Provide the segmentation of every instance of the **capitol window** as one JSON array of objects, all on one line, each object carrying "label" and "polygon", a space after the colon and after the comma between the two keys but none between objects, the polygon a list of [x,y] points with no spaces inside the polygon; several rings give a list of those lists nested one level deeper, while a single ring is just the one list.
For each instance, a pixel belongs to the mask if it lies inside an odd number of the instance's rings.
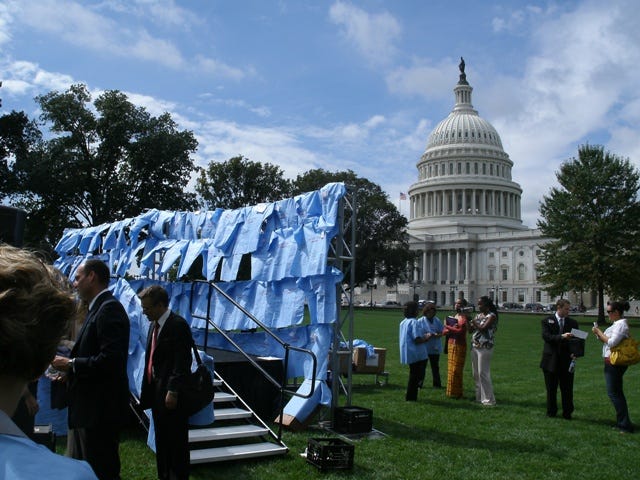
[{"label": "capitol window", "polygon": [[518,280],[521,281],[525,280],[525,276],[526,270],[524,264],[522,264],[522,263],[518,265]]}]

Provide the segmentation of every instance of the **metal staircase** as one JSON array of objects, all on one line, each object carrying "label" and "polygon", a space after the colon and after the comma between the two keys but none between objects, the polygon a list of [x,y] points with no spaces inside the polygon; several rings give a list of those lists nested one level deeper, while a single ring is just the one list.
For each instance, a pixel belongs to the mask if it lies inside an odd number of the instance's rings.
[{"label": "metal staircase", "polygon": [[190,464],[208,463],[287,454],[288,448],[276,435],[248,406],[216,372],[214,382],[216,389],[214,400],[214,407],[215,421],[212,425],[204,427],[193,427],[189,429]]},{"label": "metal staircase", "polygon": [[[287,454],[288,448],[277,436],[251,409],[221,377],[218,373],[214,373],[214,385],[215,389],[214,404],[215,421],[211,424],[206,426],[189,426],[189,436],[190,464],[197,464],[254,458]],[[140,406],[139,400],[132,393],[130,405],[134,413],[148,433],[150,422],[150,410],[143,410]]]}]

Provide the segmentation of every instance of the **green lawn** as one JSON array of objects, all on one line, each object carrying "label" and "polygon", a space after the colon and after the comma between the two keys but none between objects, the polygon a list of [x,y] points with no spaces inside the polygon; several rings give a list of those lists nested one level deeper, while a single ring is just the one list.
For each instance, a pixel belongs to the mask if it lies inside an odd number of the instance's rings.
[{"label": "green lawn", "polygon": [[[388,386],[376,386],[372,375],[354,375],[353,405],[373,409],[374,427],[388,435],[382,439],[366,439],[355,442],[355,464],[352,471],[321,473],[300,457],[309,438],[325,435],[322,431],[310,429],[300,433],[285,432],[284,440],[291,450],[287,456],[264,460],[195,466],[191,478],[271,479],[335,478],[372,479],[571,479],[638,478],[640,474],[640,434],[624,435],[613,429],[614,411],[606,395],[600,355],[600,344],[591,336],[587,339],[586,356],[578,361],[575,380],[575,409],[573,421],[545,417],[545,393],[543,377],[538,365],[542,348],[540,329],[541,314],[501,314],[492,368],[493,384],[498,405],[494,408],[481,407],[470,400],[474,396],[470,359],[465,366],[465,394],[462,400],[446,399],[444,390],[422,389],[417,403],[405,403],[404,396],[409,368],[399,364],[397,338],[400,310],[362,310],[356,311],[355,336],[379,347],[387,347],[386,370],[390,373]],[[144,436],[131,428],[121,446],[124,479],[155,479],[154,455],[144,446]],[[640,425],[640,365],[631,367],[625,375],[625,389],[632,419]],[[590,330],[593,317],[577,317],[583,330]],[[631,323],[636,337],[640,337],[639,322],[634,319]],[[440,361],[444,383],[446,379],[446,355]],[[426,384],[430,385],[430,371],[428,367]]]}]

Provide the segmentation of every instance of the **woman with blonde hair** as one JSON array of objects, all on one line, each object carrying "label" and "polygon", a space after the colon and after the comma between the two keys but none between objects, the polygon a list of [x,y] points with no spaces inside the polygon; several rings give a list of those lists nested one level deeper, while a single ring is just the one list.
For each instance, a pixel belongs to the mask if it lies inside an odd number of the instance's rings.
[{"label": "woman with blonde hair", "polygon": [[10,419],[28,383],[43,373],[55,355],[56,348],[71,319],[75,318],[76,304],[70,291],[61,283],[59,274],[51,267],[46,265],[32,253],[13,247],[0,244],[0,451],[2,455],[0,462],[0,478],[31,479],[40,477],[91,480],[97,478],[88,464],[57,455],[46,448],[33,442]]}]

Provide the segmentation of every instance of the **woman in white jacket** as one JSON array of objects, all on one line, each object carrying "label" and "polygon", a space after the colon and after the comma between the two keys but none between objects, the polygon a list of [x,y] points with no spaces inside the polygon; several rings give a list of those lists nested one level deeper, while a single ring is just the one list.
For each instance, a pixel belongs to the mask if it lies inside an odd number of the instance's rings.
[{"label": "woman in white jacket", "polygon": [[627,366],[612,365],[610,361],[611,348],[616,346],[622,341],[629,336],[629,327],[626,318],[623,317],[625,311],[629,310],[630,307],[628,301],[610,301],[607,305],[607,312],[609,319],[612,324],[603,332],[596,326],[593,327],[592,331],[603,344],[602,355],[604,359],[604,371],[607,393],[616,411],[616,425],[621,433],[633,433],[634,427],[629,417],[627,402],[623,390],[623,376],[627,369]]}]

